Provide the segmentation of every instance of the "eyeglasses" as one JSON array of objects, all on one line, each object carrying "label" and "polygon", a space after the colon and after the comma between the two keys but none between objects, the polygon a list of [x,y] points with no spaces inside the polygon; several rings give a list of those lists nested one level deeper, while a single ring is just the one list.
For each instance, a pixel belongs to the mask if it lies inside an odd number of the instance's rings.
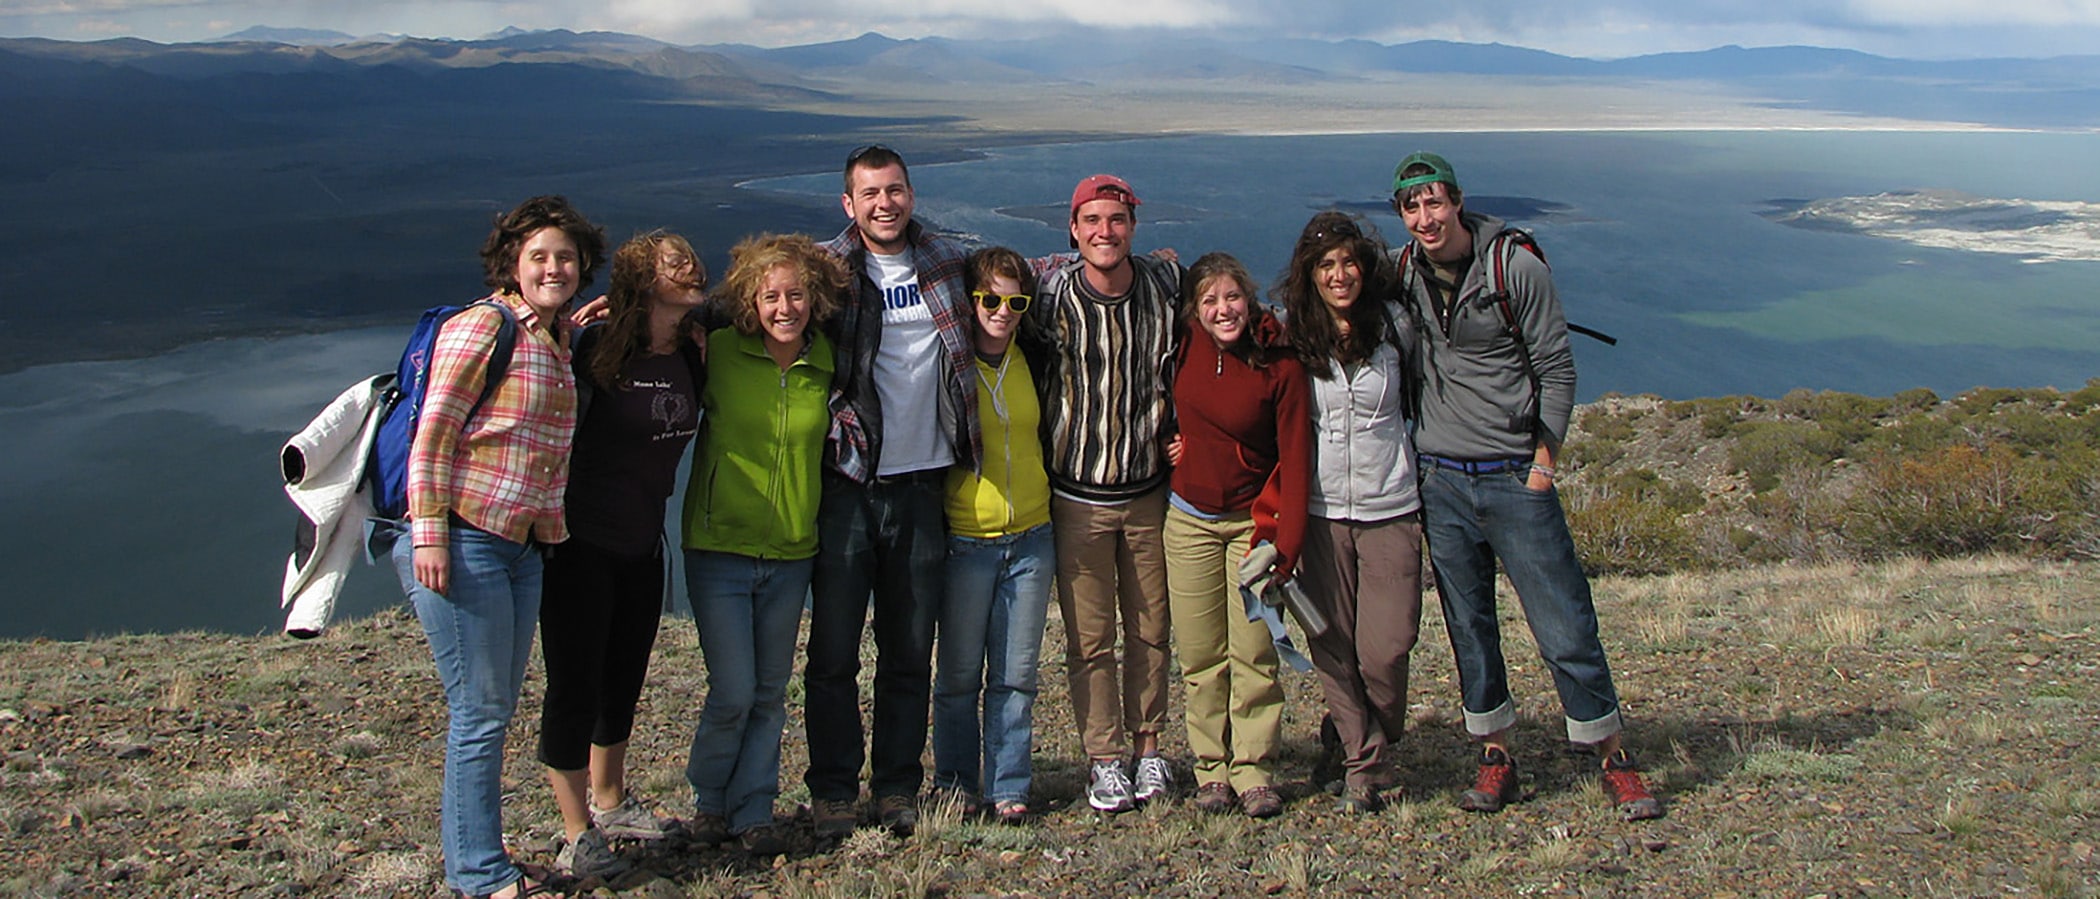
[{"label": "eyeglasses", "polygon": [[987,312],[995,312],[1002,303],[1014,313],[1025,313],[1032,301],[1032,296],[1028,294],[999,294],[987,291],[980,290],[971,292],[971,296]]}]

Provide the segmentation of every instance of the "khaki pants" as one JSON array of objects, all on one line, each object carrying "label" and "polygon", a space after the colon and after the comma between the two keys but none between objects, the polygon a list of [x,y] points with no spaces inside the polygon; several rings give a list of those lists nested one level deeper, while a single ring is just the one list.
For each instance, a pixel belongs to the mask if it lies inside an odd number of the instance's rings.
[{"label": "khaki pants", "polygon": [[1226,782],[1237,792],[1271,785],[1269,766],[1279,750],[1284,694],[1278,680],[1278,659],[1267,627],[1248,620],[1238,585],[1238,566],[1248,550],[1254,525],[1246,513],[1211,522],[1170,507],[1164,529],[1172,622],[1185,686],[1185,718],[1198,784]]},{"label": "khaki pants", "polygon": [[[1166,605],[1166,562],[1160,539],[1168,491],[1163,487],[1150,494],[1118,505],[1096,505],[1053,496],[1052,515],[1057,557],[1057,597],[1066,632],[1070,693],[1086,754],[1097,761],[1130,755],[1129,734],[1158,734],[1167,711],[1170,626]],[[1119,611],[1123,646],[1120,675],[1116,650]]]}]

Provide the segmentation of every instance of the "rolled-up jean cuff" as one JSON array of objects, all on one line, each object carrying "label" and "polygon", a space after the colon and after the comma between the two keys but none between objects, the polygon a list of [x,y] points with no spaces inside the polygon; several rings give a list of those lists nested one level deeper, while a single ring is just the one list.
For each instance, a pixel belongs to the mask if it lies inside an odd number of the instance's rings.
[{"label": "rolled-up jean cuff", "polygon": [[[1483,737],[1498,733],[1514,726],[1517,719],[1513,701],[1507,700],[1495,709],[1482,713],[1466,710],[1462,713],[1468,734],[1477,737]],[[1616,713],[1612,717],[1616,722]]]},{"label": "rolled-up jean cuff", "polygon": [[1615,709],[1606,715],[1597,719],[1585,722],[1572,719],[1565,719],[1569,740],[1574,743],[1587,745],[1600,743],[1622,731],[1623,725],[1619,711]]}]

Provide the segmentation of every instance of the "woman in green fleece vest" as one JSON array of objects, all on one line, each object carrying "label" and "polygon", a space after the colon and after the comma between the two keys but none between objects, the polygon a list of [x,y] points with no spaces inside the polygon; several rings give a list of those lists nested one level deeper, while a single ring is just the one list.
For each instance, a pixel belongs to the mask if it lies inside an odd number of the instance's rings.
[{"label": "woman in green fleece vest", "polygon": [[792,671],[797,631],[817,547],[816,521],[823,447],[830,420],[827,401],[833,375],[833,347],[813,325],[831,316],[848,281],[840,264],[805,237],[768,234],[746,239],[733,248],[730,267],[715,300],[734,324],[708,336],[709,378],[701,396],[705,417],[686,496],[684,539],[688,592],[708,673],[708,696],[691,747],[686,774],[696,793],[692,835],[702,844],[734,839],[752,856],[778,855],[786,846],[773,827],[787,681]]}]

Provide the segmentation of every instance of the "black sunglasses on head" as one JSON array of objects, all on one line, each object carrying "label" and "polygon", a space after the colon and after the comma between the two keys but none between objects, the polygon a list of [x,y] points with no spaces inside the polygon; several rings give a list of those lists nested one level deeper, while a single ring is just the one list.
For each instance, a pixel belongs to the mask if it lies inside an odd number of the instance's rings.
[{"label": "black sunglasses on head", "polygon": [[971,296],[988,312],[996,311],[1002,303],[1016,313],[1025,313],[1032,301],[1032,296],[1028,294],[998,294],[990,291],[979,290],[971,292]]},{"label": "black sunglasses on head", "polygon": [[856,148],[849,153],[846,161],[848,168],[868,156],[879,152],[891,155],[899,155],[893,149],[881,144],[868,144]]}]

